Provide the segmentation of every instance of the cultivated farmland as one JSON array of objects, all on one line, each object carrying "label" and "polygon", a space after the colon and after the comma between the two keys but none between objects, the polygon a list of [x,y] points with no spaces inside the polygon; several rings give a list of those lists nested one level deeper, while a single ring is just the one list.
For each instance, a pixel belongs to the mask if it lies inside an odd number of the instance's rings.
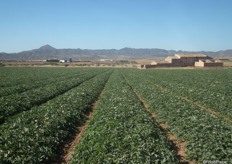
[{"label": "cultivated farmland", "polygon": [[171,70],[150,70],[95,68],[0,68],[0,163],[200,163],[214,161],[232,163],[232,69],[183,70],[179,69]]}]

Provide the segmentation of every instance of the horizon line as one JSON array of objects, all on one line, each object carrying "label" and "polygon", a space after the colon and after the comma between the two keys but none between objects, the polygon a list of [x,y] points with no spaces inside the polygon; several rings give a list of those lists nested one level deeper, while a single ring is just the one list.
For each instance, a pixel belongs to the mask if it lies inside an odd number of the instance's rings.
[{"label": "horizon line", "polygon": [[118,51],[124,49],[156,49],[170,51],[176,51],[191,52],[214,52],[225,51],[232,50],[232,48],[220,50],[215,51],[207,50],[181,50],[168,49],[160,48],[137,48],[129,47],[117,48],[119,49],[115,48],[102,48],[96,49],[92,48],[94,49],[88,48],[56,48],[48,44],[44,44],[46,45],[41,46],[38,48],[28,50],[24,50],[15,52],[0,52],[1,53],[8,53],[6,54],[18,53],[28,51],[37,50],[45,46],[48,46],[57,50],[66,49],[74,49],[89,50],[114,50]]}]

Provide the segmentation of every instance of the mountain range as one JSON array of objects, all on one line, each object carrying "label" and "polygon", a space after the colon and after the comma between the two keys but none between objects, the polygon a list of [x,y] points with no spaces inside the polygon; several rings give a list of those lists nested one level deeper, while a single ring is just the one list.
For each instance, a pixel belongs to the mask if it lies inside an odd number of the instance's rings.
[{"label": "mountain range", "polygon": [[124,60],[147,59],[153,59],[159,57],[164,57],[171,56],[177,53],[187,53],[195,54],[199,53],[207,55],[212,57],[216,57],[220,58],[225,57],[232,57],[232,49],[228,50],[223,50],[215,52],[211,51],[181,51],[169,50],[154,48],[150,49],[146,48],[134,49],[136,48],[123,48],[118,50],[116,49],[100,49],[96,50],[86,49],[57,49],[49,45],[45,45],[39,48],[27,51],[24,51],[16,53],[0,53],[0,60],[35,60],[58,59],[64,59],[71,58],[74,60],[82,61],[87,60],[111,59],[120,60]]}]

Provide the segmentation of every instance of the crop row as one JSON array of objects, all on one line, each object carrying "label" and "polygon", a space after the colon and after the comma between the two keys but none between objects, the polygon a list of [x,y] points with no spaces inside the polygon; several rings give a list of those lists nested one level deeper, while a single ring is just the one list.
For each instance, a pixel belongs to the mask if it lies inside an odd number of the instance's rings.
[{"label": "crop row", "polygon": [[47,85],[52,84],[69,79],[73,78],[74,77],[81,76],[81,75],[86,73],[89,71],[85,71],[81,72],[78,72],[74,74],[70,74],[63,76],[59,76],[49,75],[51,76],[45,79],[44,79],[43,75],[39,80],[39,78],[29,82],[30,81],[21,84],[8,87],[1,87],[0,90],[0,97],[24,92],[28,90],[38,88]]},{"label": "crop row", "polygon": [[93,119],[89,122],[88,126],[80,143],[77,147],[73,156],[72,163],[168,163],[178,163],[178,159],[175,154],[177,153],[172,148],[172,144],[167,139],[163,133],[159,128],[150,115],[145,109],[131,88],[126,82],[119,71],[118,69],[111,77],[106,85],[102,95],[99,100],[97,108],[94,112]]},{"label": "crop row", "polygon": [[12,67],[4,67],[0,69],[0,88],[5,87],[10,87],[25,84],[29,84],[39,80],[44,80],[52,78],[60,77],[65,76],[68,74],[75,74],[83,71],[85,69],[74,69],[54,68],[35,68],[31,67],[29,68],[25,67],[19,68],[21,67],[16,68]]},{"label": "crop row", "polygon": [[57,156],[59,151],[59,147],[76,129],[76,125],[81,123],[86,117],[85,113],[92,109],[92,104],[96,99],[102,90],[112,72],[113,71],[107,71],[109,72],[102,73],[76,87],[38,107],[34,107],[30,110],[19,114],[4,124],[0,125],[0,159],[1,163],[43,163],[48,162]]},{"label": "crop row", "polygon": [[93,71],[93,70],[81,76],[70,79],[47,85],[43,87],[35,88],[37,89],[32,89],[22,93],[10,95],[11,96],[0,97],[0,123],[3,123],[9,117],[26,110],[28,110],[34,106],[39,105],[69,90],[74,87],[78,86],[79,85],[83,82],[95,76],[99,73],[103,71],[104,70]]},{"label": "crop row", "polygon": [[232,156],[231,127],[231,123],[227,122],[226,121],[211,114],[195,105],[185,101],[177,97],[170,92],[166,91],[154,86],[148,80],[143,78],[145,76],[140,76],[144,72],[137,72],[136,76],[126,71],[124,73],[126,78],[134,89],[150,106],[150,110],[156,112],[157,115],[161,122],[167,123],[168,129],[174,134],[187,142],[187,155],[188,159],[194,160],[200,162],[204,160],[218,160],[231,162]]},{"label": "crop row", "polygon": [[221,69],[219,70],[166,70],[152,71],[144,72],[142,76],[146,79],[150,79],[153,82],[171,90],[173,92],[177,94],[188,98],[193,101],[201,103],[215,111],[220,113],[225,116],[232,118],[232,111],[231,113],[232,105],[232,73],[231,69]]}]

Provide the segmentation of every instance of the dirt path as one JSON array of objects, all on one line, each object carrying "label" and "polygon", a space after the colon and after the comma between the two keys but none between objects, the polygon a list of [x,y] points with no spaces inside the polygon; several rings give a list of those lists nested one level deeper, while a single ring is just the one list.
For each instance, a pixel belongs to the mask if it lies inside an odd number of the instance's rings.
[{"label": "dirt path", "polygon": [[139,99],[140,101],[143,105],[147,112],[149,112],[154,121],[155,121],[161,130],[165,134],[167,138],[174,146],[174,148],[177,152],[177,156],[179,157],[181,164],[193,164],[194,162],[195,161],[190,161],[186,159],[186,155],[187,149],[185,148],[186,142],[177,138],[175,135],[168,131],[168,127],[167,123],[160,123],[159,119],[158,118],[156,113],[149,110],[149,106],[144,100],[144,99],[137,94],[135,93]]},{"label": "dirt path", "polygon": [[159,119],[158,118],[156,113],[150,111],[150,105],[138,94],[137,93],[133,88],[128,82],[124,75],[124,78],[129,86],[130,86],[132,90],[141,103],[145,109],[151,116],[156,124],[158,125],[160,129],[166,136],[168,140],[169,141],[171,142],[173,146],[176,151],[176,152],[181,164],[194,164],[194,161],[190,161],[186,159],[186,153],[187,151],[185,147],[186,142],[177,138],[176,136],[168,131],[168,127],[167,123],[160,123]]},{"label": "dirt path", "polygon": [[198,102],[196,102],[186,97],[178,95],[172,92],[160,85],[156,84],[153,85],[155,86],[161,90],[164,91],[170,92],[172,93],[177,97],[181,99],[197,106],[202,110],[204,110],[211,114],[212,114],[217,117],[220,117],[226,121],[230,122],[231,123],[232,123],[232,119],[227,117],[225,117],[219,112],[214,111],[214,109],[208,107]]},{"label": "dirt path", "polygon": [[86,116],[87,117],[85,123],[76,127],[76,132],[73,136],[69,143],[67,143],[64,147],[64,152],[62,156],[61,154],[61,158],[58,163],[61,164],[68,164],[70,163],[73,156],[76,148],[79,144],[81,140],[81,139],[85,132],[88,126],[90,121],[93,119],[94,111],[95,111],[97,107],[99,102],[99,98],[103,95],[106,85],[107,84],[109,79],[112,74],[111,74],[108,79],[105,83],[103,88],[98,96],[98,97],[95,102],[92,103],[92,110],[87,113]]},{"label": "dirt path", "polygon": [[176,136],[168,131],[168,127],[167,123],[160,123],[159,119],[158,118],[156,113],[150,111],[150,105],[138,94],[135,91],[129,84],[128,82],[127,82],[129,86],[130,86],[134,93],[137,97],[147,112],[150,113],[151,116],[155,122],[159,127],[161,131],[165,134],[168,140],[169,141],[171,142],[173,146],[176,151],[177,155],[179,158],[181,164],[194,164],[194,161],[190,161],[186,159],[186,153],[187,151],[185,147],[186,142],[177,138]]},{"label": "dirt path", "polygon": [[70,163],[74,153],[75,149],[79,144],[83,135],[84,135],[85,131],[87,128],[89,123],[93,118],[93,114],[97,107],[99,102],[99,97],[101,97],[103,94],[103,90],[105,89],[103,89],[99,96],[98,97],[98,98],[92,105],[92,111],[91,111],[88,113],[86,122],[82,125],[77,127],[77,131],[73,138],[72,142],[66,145],[64,149],[66,150],[64,150],[65,154],[62,157],[62,159],[60,163],[64,164],[68,164]]}]

